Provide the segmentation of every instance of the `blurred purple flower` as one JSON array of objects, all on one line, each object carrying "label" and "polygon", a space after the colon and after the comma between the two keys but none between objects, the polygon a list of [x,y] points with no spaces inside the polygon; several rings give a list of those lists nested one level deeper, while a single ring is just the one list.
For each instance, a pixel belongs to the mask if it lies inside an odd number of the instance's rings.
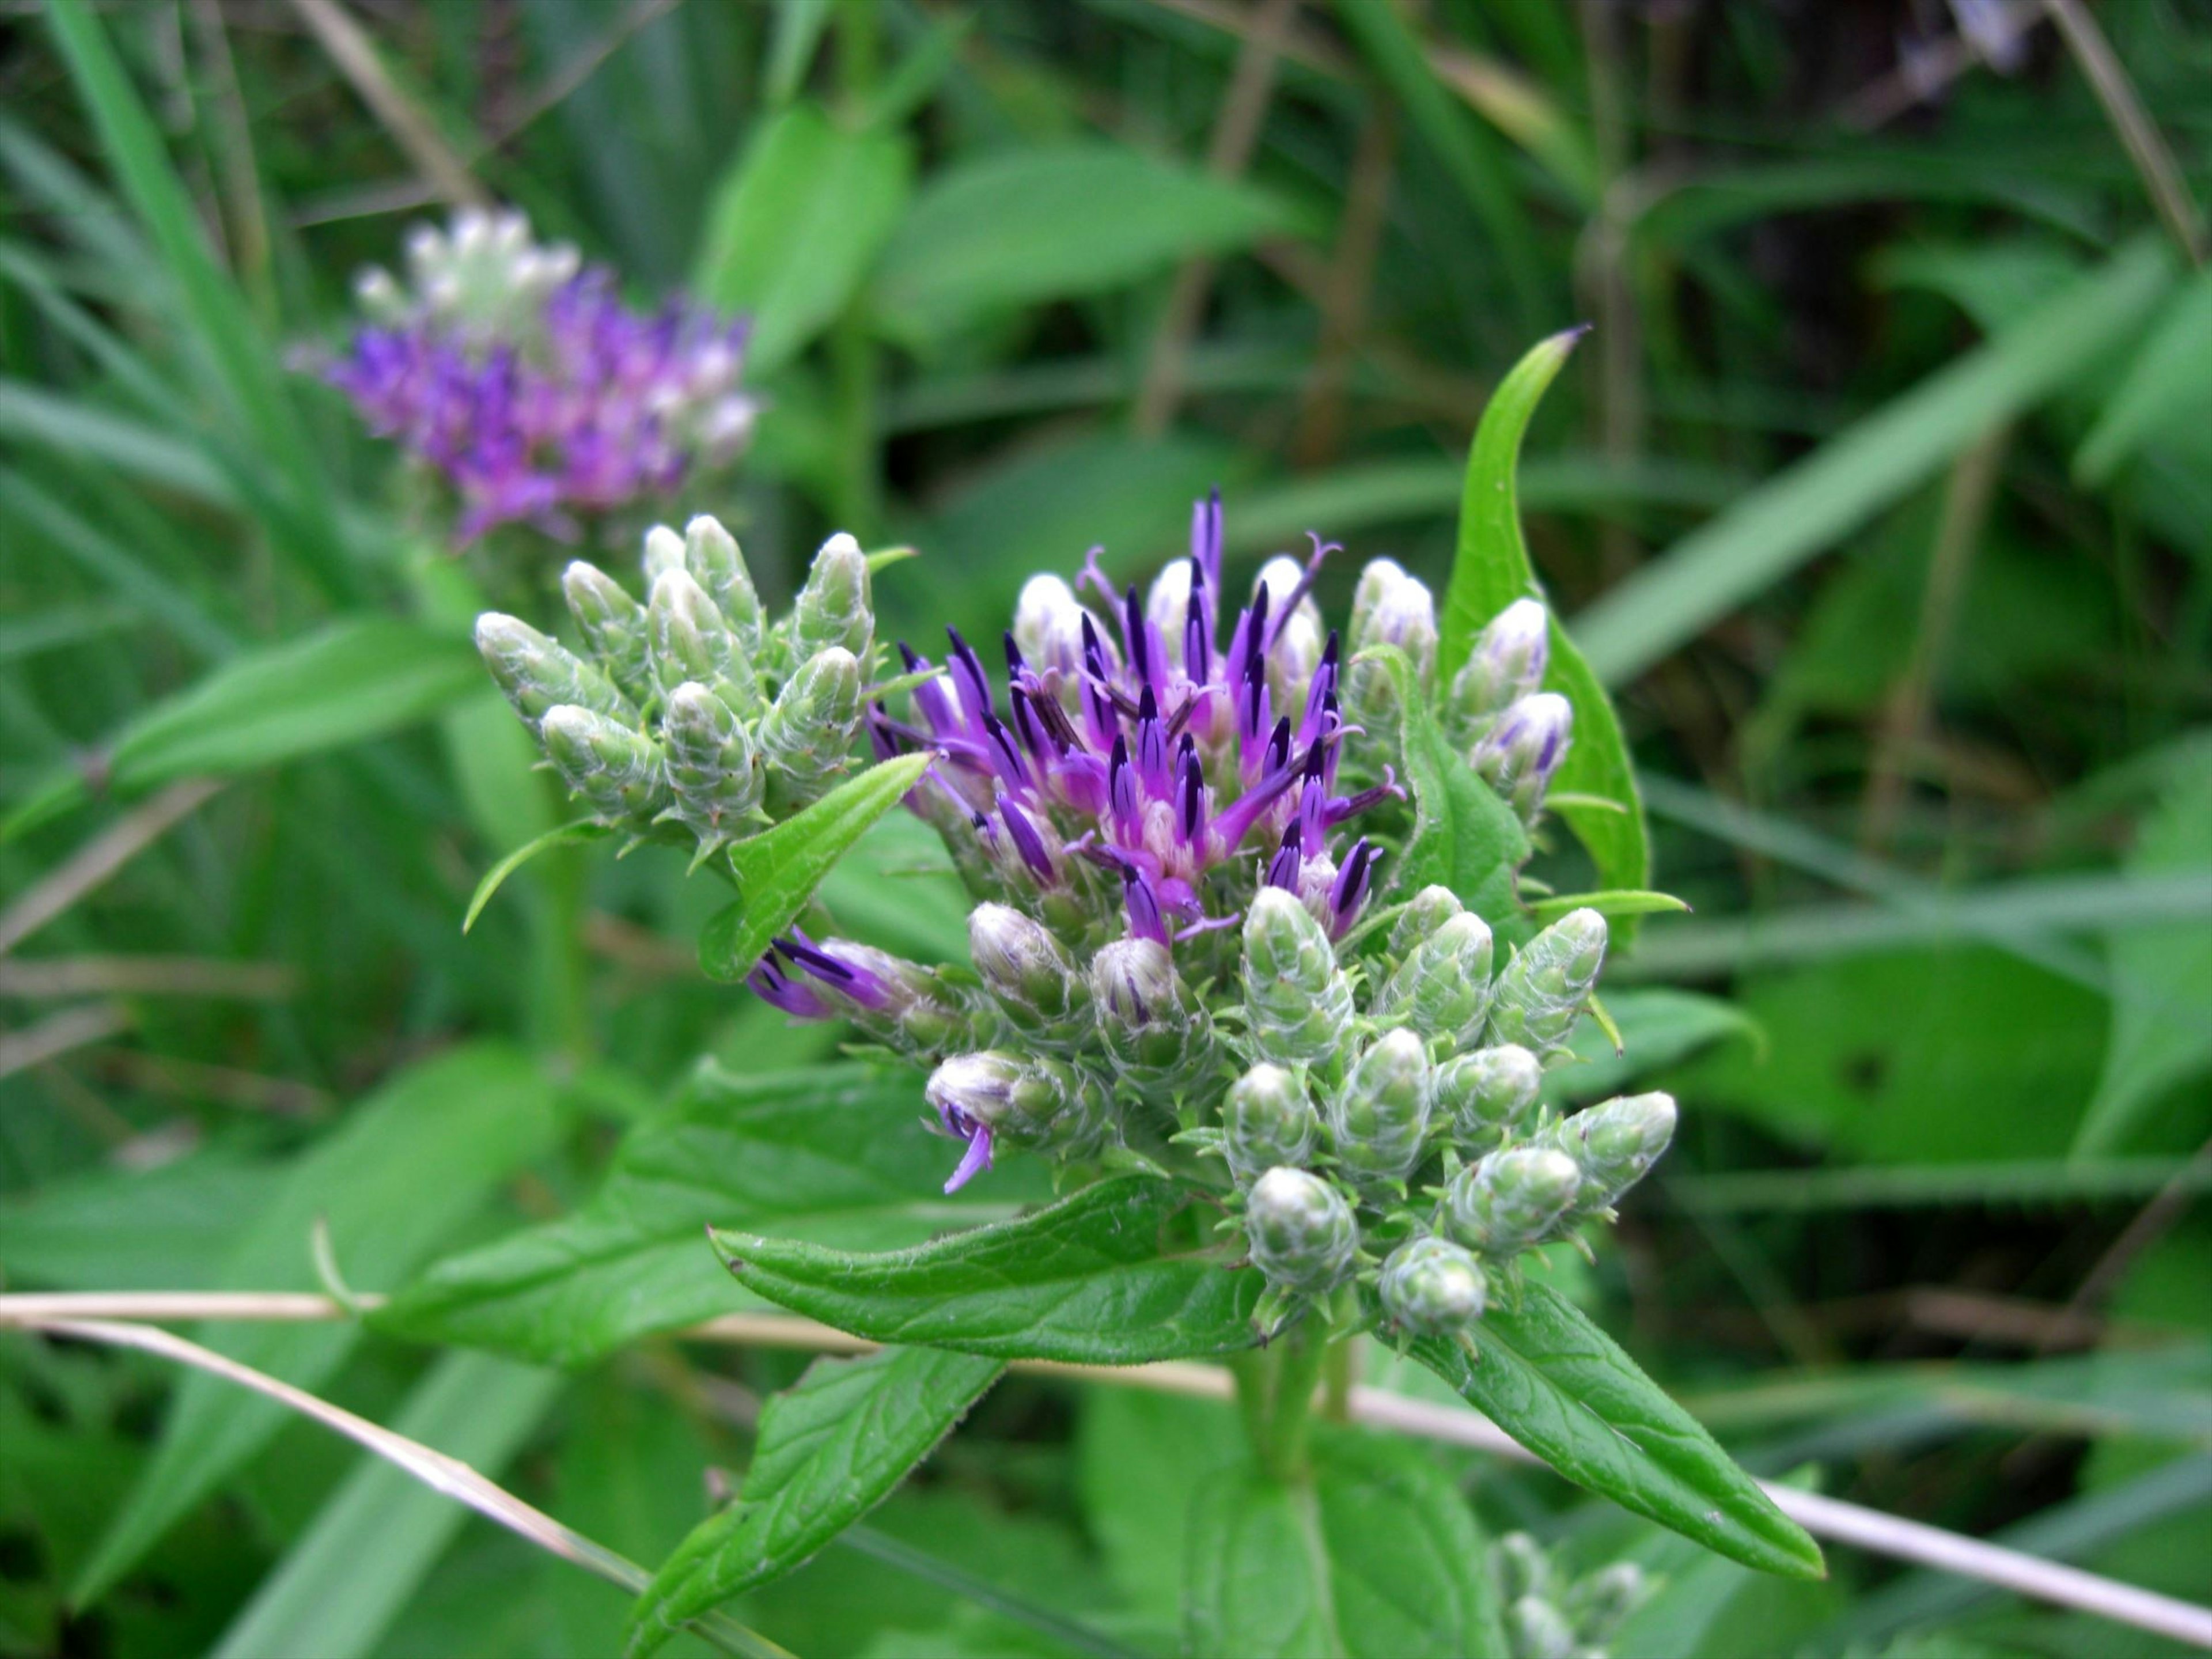
[{"label": "blurred purple flower", "polygon": [[554,285],[519,288],[489,320],[437,302],[435,287],[411,305],[392,283],[363,286],[383,319],[361,327],[344,351],[316,364],[322,377],[348,397],[369,428],[447,477],[462,501],[458,534],[465,543],[499,524],[526,520],[556,534],[574,534],[574,513],[603,513],[642,497],[672,495],[694,465],[729,459],[749,436],[757,403],[738,388],[748,325],[678,300],[647,314],[623,305],[610,270],[588,266]]}]

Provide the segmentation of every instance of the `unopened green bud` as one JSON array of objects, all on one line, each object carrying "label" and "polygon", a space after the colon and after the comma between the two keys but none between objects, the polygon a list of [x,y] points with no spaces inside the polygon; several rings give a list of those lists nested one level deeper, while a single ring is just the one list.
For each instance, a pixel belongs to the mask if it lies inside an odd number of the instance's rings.
[{"label": "unopened green bud", "polygon": [[1526,1595],[1510,1604],[1504,1616],[1509,1646],[1516,1659],[1574,1659],[1577,1644],[1572,1629],[1559,1609],[1551,1602],[1534,1595]]},{"label": "unopened green bud", "polygon": [[478,617],[475,630],[476,644],[489,672],[521,718],[536,731],[551,708],[574,704],[616,720],[635,720],[636,710],[603,672],[517,618],[489,611]]},{"label": "unopened green bud", "polygon": [[1507,1259],[1542,1242],[1575,1203],[1583,1182],[1583,1171],[1571,1157],[1552,1146],[1527,1146],[1494,1152],[1457,1172],[1446,1188],[1443,1209],[1446,1228],[1455,1240],[1486,1255]]},{"label": "unopened green bud", "polygon": [[1491,1548],[1491,1565],[1501,1600],[1510,1604],[1529,1595],[1543,1601],[1551,1599],[1553,1576],[1549,1557],[1538,1542],[1526,1532],[1516,1531],[1502,1535]]},{"label": "unopened green bud", "polygon": [[1405,653],[1412,665],[1417,685],[1425,696],[1432,678],[1438,638],[1433,598],[1427,587],[1390,559],[1376,559],[1365,568],[1355,593],[1349,636],[1343,708],[1346,721],[1370,732],[1367,747],[1386,756],[1395,757],[1395,736],[1401,714],[1395,683],[1382,663],[1358,660],[1361,653],[1372,647],[1391,644]]},{"label": "unopened green bud", "polygon": [[1350,1029],[1354,1012],[1350,981],[1336,963],[1333,946],[1323,927],[1293,893],[1268,886],[1254,896],[1243,927],[1243,981],[1252,1045],[1260,1055],[1282,1065],[1316,1061],[1337,1050]]},{"label": "unopened green bud", "polygon": [[826,647],[840,647],[866,662],[872,646],[874,621],[872,606],[871,583],[866,556],[853,536],[839,532],[825,542],[816,556],[807,580],[795,604],[793,623],[793,656],[801,663]]},{"label": "unopened green bud", "polygon": [[1563,1610],[1573,1626],[1578,1641],[1587,1648],[1601,1648],[1608,1642],[1644,1599],[1649,1587],[1645,1574],[1636,1563],[1622,1561],[1607,1565],[1578,1580],[1565,1596]]},{"label": "unopened green bud", "polygon": [[1440,884],[1430,884],[1414,895],[1393,926],[1389,943],[1389,955],[1402,963],[1416,946],[1450,919],[1463,913],[1464,906],[1451,889]]},{"label": "unopened green bud", "polygon": [[764,775],[757,750],[744,725],[719,695],[696,682],[686,682],[671,695],[662,723],[669,781],[676,798],[676,814],[705,843],[713,844],[733,838],[737,824],[761,804]]},{"label": "unopened green bud", "polygon": [[957,1122],[956,1114],[1017,1145],[1079,1153],[1096,1148],[1107,1126],[1107,1104],[1097,1085],[1074,1068],[1053,1059],[990,1049],[948,1058],[937,1066],[926,1086],[926,1097],[946,1123]]},{"label": "unopened green bud", "polygon": [[1222,1147],[1237,1184],[1247,1187],[1270,1169],[1279,1166],[1301,1167],[1311,1158],[1317,1138],[1318,1121],[1310,1097],[1297,1074],[1274,1064],[1263,1062],[1250,1068],[1231,1086],[1222,1103]]},{"label": "unopened green bud", "polygon": [[574,561],[563,573],[562,586],[567,603],[599,664],[612,680],[632,700],[643,703],[655,690],[649,659],[649,632],[645,608],[610,577],[586,561]]},{"label": "unopened green bud", "polygon": [[768,797],[777,817],[819,797],[829,781],[842,774],[859,724],[862,687],[860,665],[854,654],[841,647],[830,647],[811,656],[786,684],[759,726],[758,740],[769,773]]},{"label": "unopened green bud", "polygon": [[665,526],[655,526],[647,532],[643,543],[642,568],[648,594],[664,574],[687,568],[684,540],[675,531]]},{"label": "unopened green bud", "polygon": [[1432,1070],[1425,1042],[1412,1030],[1401,1027],[1381,1035],[1359,1057],[1328,1106],[1328,1128],[1337,1160],[1352,1179],[1363,1184],[1404,1181],[1420,1162],[1432,1112]]},{"label": "unopened green bud", "polygon": [[1574,710],[1566,698],[1558,693],[1542,692],[1519,699],[1501,714],[1468,755],[1472,767],[1502,799],[1507,799],[1524,823],[1534,823],[1551,783],[1571,748]]},{"label": "unopened green bud", "polygon": [[1490,999],[1492,941],[1491,930],[1478,915],[1464,912],[1450,918],[1413,947],[1377,999],[1373,1011],[1377,1019],[1403,1021],[1425,1036],[1446,1036],[1462,1043],[1479,1038]]},{"label": "unopened green bud", "polygon": [[1396,1249],[1383,1263],[1378,1289],[1382,1308],[1390,1322],[1403,1331],[1417,1335],[1446,1335],[1462,1332],[1484,1313],[1488,1287],[1480,1265],[1467,1250],[1444,1239],[1431,1236],[1413,1239]]},{"label": "unopened green bud", "polygon": [[1575,1207],[1586,1213],[1609,1206],[1645,1175],[1669,1146],[1677,1123],[1677,1106],[1671,1095],[1656,1091],[1632,1097],[1618,1097],[1563,1120],[1553,1126],[1548,1139],[1577,1163],[1583,1176]]},{"label": "unopened green bud", "polygon": [[1101,1037],[1119,1076],[1133,1089],[1152,1099],[1165,1102],[1207,1075],[1216,1060],[1211,1017],[1177,975],[1168,949],[1152,939],[1134,938],[1115,940],[1101,948],[1092,960],[1090,977]]},{"label": "unopened green bud", "polygon": [[1425,687],[1432,672],[1438,636],[1433,597],[1427,586],[1389,558],[1377,558],[1365,567],[1355,592],[1347,644],[1352,656],[1376,645],[1394,645],[1407,654]]},{"label": "unopened green bud", "polygon": [[977,906],[968,921],[973,964],[1002,1010],[1016,1027],[1036,1040],[1066,1044],[1079,1042],[1091,1030],[1089,984],[1065,946],[1037,921],[1005,904],[988,902]]},{"label": "unopened green bud", "polygon": [[1601,969],[1607,940],[1607,923],[1597,911],[1586,908],[1577,909],[1537,934],[1498,975],[1492,1000],[1490,1030],[1492,1042],[1521,1044],[1543,1058],[1565,1045]]},{"label": "unopened green bud", "polygon": [[702,587],[684,568],[665,571],[653,583],[648,605],[650,653],[655,678],[665,695],[689,680],[720,690],[746,714],[757,697],[757,680],[744,647]]},{"label": "unopened green bud", "polygon": [[1542,1079],[1542,1066],[1530,1051],[1510,1043],[1458,1055],[1438,1066],[1436,1083],[1437,1113],[1449,1121],[1453,1142],[1463,1157],[1478,1157],[1496,1148],[1528,1118],[1536,1102]]},{"label": "unopened green bud", "polygon": [[1510,703],[1540,690],[1547,667],[1549,653],[1549,616],[1540,600],[1523,598],[1501,611],[1477,637],[1468,660],[1453,679],[1446,710],[1453,736],[1462,746],[1478,740]]},{"label": "unopened green bud", "polygon": [[670,791],[659,746],[633,727],[580,706],[566,704],[547,710],[539,729],[548,754],[572,791],[587,801],[603,820],[612,821],[649,816],[666,804]]},{"label": "unopened green bud", "polygon": [[1297,1168],[1279,1167],[1265,1171],[1251,1187],[1246,1208],[1246,1231],[1252,1260],[1272,1286],[1306,1297],[1323,1294],[1341,1282],[1353,1268],[1358,1241],[1358,1226],[1350,1203],[1329,1182]]},{"label": "unopened green bud", "polygon": [[758,654],[763,610],[738,542],[716,518],[703,514],[694,517],[684,527],[682,564],[738,635],[749,656]]}]

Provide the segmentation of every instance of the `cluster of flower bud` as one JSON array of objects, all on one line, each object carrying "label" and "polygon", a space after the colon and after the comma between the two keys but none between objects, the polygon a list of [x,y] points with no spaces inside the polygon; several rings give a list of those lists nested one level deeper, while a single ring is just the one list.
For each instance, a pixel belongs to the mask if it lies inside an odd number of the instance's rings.
[{"label": "cluster of flower bud", "polygon": [[[1394,762],[1401,695],[1436,700],[1437,617],[1429,590],[1388,559],[1366,567],[1346,638],[1326,629],[1310,589],[1328,548],[1266,563],[1231,622],[1223,583],[1218,499],[1197,504],[1190,556],[1170,564],[1150,590],[1113,592],[1093,562],[1076,586],[1048,574],[1023,589],[998,678],[956,631],[943,674],[902,643],[912,706],[866,711],[875,751],[935,757],[906,804],[938,830],[975,902],[969,927],[973,975],[904,963],[836,939],[780,939],[748,981],[761,996],[798,1018],[848,1017],[872,1042],[929,1066],[934,1128],[964,1145],[948,1191],[988,1170],[1000,1144],[1222,1186],[1268,1289],[1255,1319],[1268,1332],[1352,1282],[1370,1287],[1389,1328],[1401,1334],[1466,1334],[1519,1255],[1601,1215],[1665,1146],[1674,1108],[1654,1096],[1558,1120],[1538,1109],[1543,1067],[1561,1056],[1602,965],[1607,929],[1595,911],[1578,909],[1510,950],[1447,888],[1430,886],[1395,907],[1392,926],[1363,926],[1386,846],[1412,827]],[[1498,740],[1497,786],[1533,814],[1565,739],[1532,757],[1506,727],[1539,717],[1547,619],[1534,601],[1511,606],[1483,634],[1453,708],[1491,711],[1472,758]],[[1405,653],[1410,683],[1365,651],[1384,645]],[[1357,817],[1373,829],[1343,846],[1339,828]]]},{"label": "cluster of flower bud", "polygon": [[[1607,936],[1601,915],[1577,909],[1535,935],[1495,972],[1492,932],[1443,887],[1430,887],[1405,904],[1383,954],[1346,969],[1304,908],[1261,893],[1244,924],[1243,1048],[1256,1060],[1228,1090],[1219,1128],[1188,1137],[1220,1151],[1244,1196],[1247,1238],[1271,1288],[1261,1322],[1271,1325],[1382,1259],[1372,1279],[1383,1323],[1401,1337],[1467,1334],[1483,1313],[1497,1281],[1515,1282],[1517,1257],[1601,1217],[1649,1170],[1671,1139],[1676,1110],[1664,1094],[1625,1097],[1562,1118],[1539,1106],[1543,1071],[1563,1053],[1597,980]],[[1356,1006],[1355,977],[1368,981],[1364,1009]],[[1342,1218],[1333,1230],[1314,1223],[1323,1212]],[[1326,1259],[1300,1256],[1327,1243]]]},{"label": "cluster of flower bud", "polygon": [[580,654],[513,617],[494,612],[478,617],[475,639],[489,669],[562,778],[598,821],[640,838],[695,842],[699,860],[793,814],[827,792],[853,763],[875,647],[869,561],[849,535],[824,543],[789,615],[768,620],[737,542],[715,518],[701,515],[678,533],[658,526],[644,537],[644,599],[583,560],[568,566],[562,586],[585,647]]},{"label": "cluster of flower bud", "polygon": [[1617,1562],[1573,1579],[1562,1573],[1534,1539],[1522,1532],[1501,1537],[1491,1548],[1491,1568],[1503,1608],[1510,1659],[1608,1659],[1611,1642],[1650,1590],[1645,1573],[1633,1563]]}]

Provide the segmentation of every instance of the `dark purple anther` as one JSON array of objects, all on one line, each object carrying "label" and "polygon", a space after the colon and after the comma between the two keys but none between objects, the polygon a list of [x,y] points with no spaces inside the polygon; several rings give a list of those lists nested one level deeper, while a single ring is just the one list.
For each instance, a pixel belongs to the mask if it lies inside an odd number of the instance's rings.
[{"label": "dark purple anther", "polygon": [[1168,932],[1161,911],[1158,897],[1147,875],[1132,860],[1121,864],[1125,902],[1128,916],[1131,936],[1151,939],[1164,946],[1169,944]]},{"label": "dark purple anther", "polygon": [[1223,514],[1220,493],[1218,486],[1212,489],[1205,501],[1194,502],[1190,543],[1190,555],[1194,573],[1203,574],[1210,589],[1219,591],[1223,551]]},{"label": "dark purple anther", "polygon": [[956,628],[946,628],[951,647],[950,666],[956,690],[966,717],[970,735],[981,741],[986,728],[985,723],[992,710],[992,698],[989,683],[979,658]]},{"label": "dark purple anther", "polygon": [[880,1012],[890,1009],[893,1000],[890,988],[873,970],[840,959],[811,941],[795,928],[793,935],[775,939],[775,946],[791,963],[805,970],[844,997],[870,1011]]},{"label": "dark purple anther", "polygon": [[1166,799],[1170,793],[1170,754],[1166,728],[1159,718],[1157,701],[1149,685],[1140,692],[1136,727],[1135,760],[1137,770],[1146,791],[1154,799]]},{"label": "dark purple anther", "polygon": [[1042,885],[1054,885],[1058,878],[1052,858],[1036,826],[1011,797],[1002,797],[998,804],[1010,838],[1024,862]]},{"label": "dark purple anther", "polygon": [[1123,628],[1128,659],[1136,683],[1149,690],[1153,683],[1154,668],[1147,639],[1147,624],[1138,589],[1133,583],[1127,590],[1124,600]]},{"label": "dark purple anther", "polygon": [[1300,824],[1294,821],[1285,830],[1279,848],[1270,862],[1264,880],[1264,884],[1296,893],[1303,860],[1303,836]]},{"label": "dark purple anther", "polygon": [[1337,877],[1330,892],[1331,939],[1340,938],[1351,927],[1365,898],[1377,854],[1368,839],[1362,837],[1354,846]]},{"label": "dark purple anther", "polygon": [[818,1019],[829,1017],[830,1007],[810,988],[790,979],[782,971],[772,953],[763,956],[745,980],[746,986],[765,1002],[799,1019]]},{"label": "dark purple anther", "polygon": [[1025,672],[1027,665],[1012,630],[1008,629],[1002,633],[1002,646],[1006,665],[1010,685],[1020,683]]},{"label": "dark purple anther", "polygon": [[988,750],[994,767],[1008,788],[1018,791],[1027,791],[1031,782],[1027,764],[1012,732],[995,714],[987,714],[982,717]]},{"label": "dark purple anther", "polygon": [[1108,766],[1108,788],[1115,840],[1124,847],[1134,847],[1142,832],[1142,807],[1136,778],[1124,737],[1115,735]]},{"label": "dark purple anther", "polygon": [[1180,811],[1179,829],[1183,842],[1204,855],[1207,823],[1206,794],[1201,766],[1194,750],[1186,750],[1182,757],[1180,778],[1179,805]]}]

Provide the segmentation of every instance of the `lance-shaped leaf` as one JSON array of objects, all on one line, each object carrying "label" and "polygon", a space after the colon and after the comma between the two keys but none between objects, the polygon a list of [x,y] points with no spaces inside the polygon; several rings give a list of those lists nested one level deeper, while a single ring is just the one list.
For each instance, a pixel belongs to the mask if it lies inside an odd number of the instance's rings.
[{"label": "lance-shaped leaf", "polygon": [[884,761],[846,782],[790,819],[762,835],[733,843],[726,852],[741,896],[710,920],[701,939],[700,960],[708,975],[725,980],[742,979],[754,967],[775,938],[800,913],[836,862],[919,781],[933,757],[926,752]]},{"label": "lance-shaped leaf", "polygon": [[793,1571],[883,1500],[938,1444],[1003,1371],[999,1360],[933,1349],[908,1347],[852,1359],[817,1360],[795,1388],[769,1401],[761,1419],[758,1443],[738,1501],[696,1527],[662,1565],[634,1610],[626,1654],[636,1659],[657,1650],[682,1625],[734,1596]]},{"label": "lance-shaped leaf", "polygon": [[1419,693],[1412,664],[1401,651],[1384,645],[1362,653],[1379,660],[1395,683],[1400,711],[1400,746],[1414,809],[1415,823],[1398,865],[1395,891],[1408,895],[1431,884],[1443,884],[1492,923],[1516,912],[1516,872],[1531,854],[1528,836],[1517,817],[1452,746]]},{"label": "lance-shaped leaf", "polygon": [[1506,1431],[1568,1478],[1744,1565],[1785,1577],[1819,1577],[1826,1571],[1818,1546],[1781,1512],[1717,1443],[1588,1317],[1547,1285],[1529,1285],[1517,1310],[1494,1305],[1474,1329],[1479,1363],[1444,1338],[1421,1338],[1411,1352]]},{"label": "lance-shaped leaf", "polygon": [[[1522,438],[1540,398],[1583,333],[1579,328],[1553,336],[1530,350],[1500,384],[1485,410],[1471,448],[1465,476],[1455,562],[1440,618],[1437,683],[1445,688],[1468,656],[1476,636],[1491,618],[1518,599],[1543,596],[1530,562],[1520,523],[1516,475]],[[1584,845],[1607,888],[1643,889],[1650,875],[1648,832],[1626,744],[1604,687],[1553,615],[1546,688],[1565,696],[1574,709],[1574,740],[1550,787],[1556,800],[1553,810]]]},{"label": "lance-shaped leaf", "polygon": [[[483,687],[483,667],[465,641],[388,617],[339,622],[300,639],[239,654],[199,682],[141,714],[114,738],[104,762],[103,787],[129,796],[188,775],[229,776],[345,746],[416,723]],[[0,841],[10,839],[80,805],[91,793],[87,768],[76,767],[37,788],[0,826]]]},{"label": "lance-shaped leaf", "polygon": [[738,1233],[714,1232],[714,1245],[741,1284],[766,1299],[871,1340],[940,1346],[1006,1358],[1031,1358],[1084,1364],[1129,1364],[1233,1352],[1254,1344],[1251,1314],[1262,1285],[1256,1272],[1231,1269],[1234,1252],[1209,1242],[1211,1213],[1183,1187],[1147,1176],[1107,1180],[1034,1213],[903,1250],[869,1255]]},{"label": "lance-shaped leaf", "polygon": [[1428,1451],[1410,1443],[1347,1429],[1317,1436],[1311,1486],[1287,1486],[1240,1468],[1210,1476],[1200,1488],[1188,1535],[1185,1650],[1194,1655],[1281,1656],[1285,1659],[1332,1654],[1348,1659],[1506,1659],[1482,1536],[1465,1500]]},{"label": "lance-shaped leaf", "polygon": [[842,1064],[743,1079],[703,1065],[668,1108],[629,1133],[599,1192],[575,1213],[446,1260],[373,1317],[373,1323],[410,1339],[482,1346],[546,1363],[581,1364],[639,1337],[757,1304],[719,1273],[701,1244],[708,1224],[757,1226],[848,1248],[882,1249],[916,1243],[951,1227],[1002,1218],[1045,1191],[1041,1163],[1028,1159],[953,1200],[941,1195],[941,1182],[957,1149],[921,1127],[917,1081],[908,1073]]}]

